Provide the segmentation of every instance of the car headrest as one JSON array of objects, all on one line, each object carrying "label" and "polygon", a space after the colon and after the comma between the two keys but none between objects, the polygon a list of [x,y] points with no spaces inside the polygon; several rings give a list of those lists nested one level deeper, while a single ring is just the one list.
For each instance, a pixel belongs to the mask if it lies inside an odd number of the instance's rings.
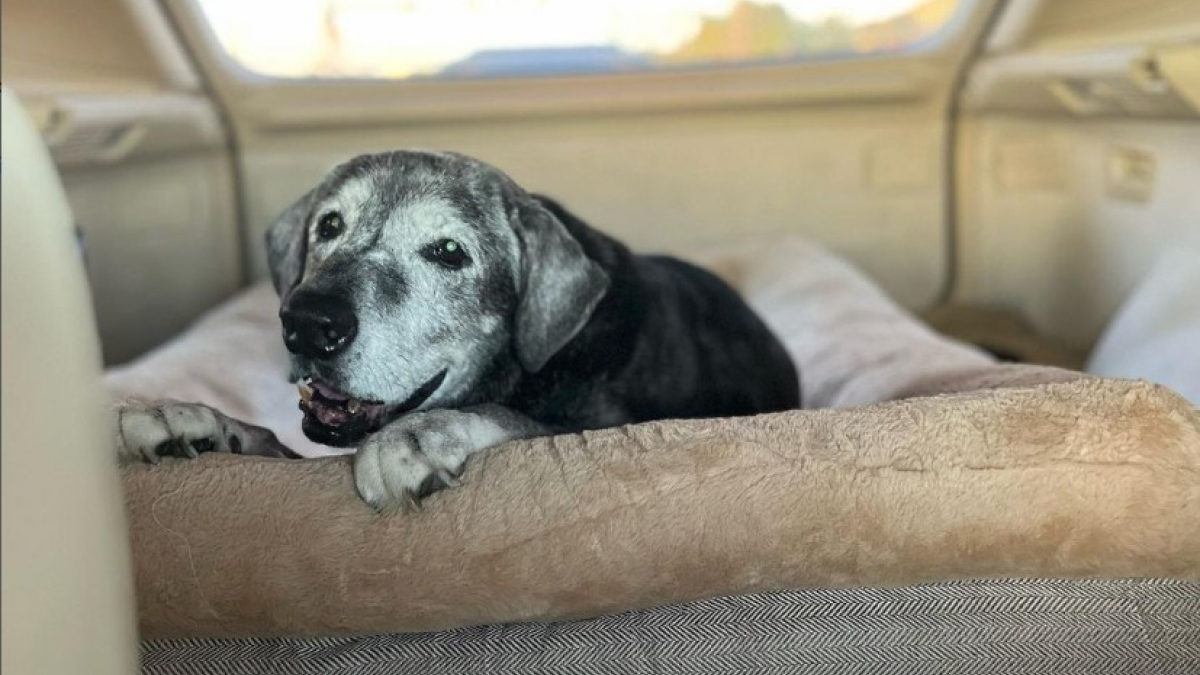
[{"label": "car headrest", "polygon": [[3,614],[20,619],[3,622],[3,672],[39,675],[55,673],[134,673],[137,668],[131,569],[111,423],[100,393],[101,356],[88,287],[74,236],[70,207],[45,145],[11,91],[0,90],[2,206],[2,285],[0,344],[3,360],[0,435],[2,519]]}]

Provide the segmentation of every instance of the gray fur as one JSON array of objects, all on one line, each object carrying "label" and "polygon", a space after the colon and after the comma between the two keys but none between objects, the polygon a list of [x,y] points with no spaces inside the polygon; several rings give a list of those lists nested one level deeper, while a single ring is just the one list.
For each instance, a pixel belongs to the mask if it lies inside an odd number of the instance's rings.
[{"label": "gray fur", "polygon": [[[268,258],[281,302],[280,316],[294,380],[303,380],[300,395],[306,436],[324,444],[357,447],[354,478],[360,495],[378,510],[416,504],[422,496],[453,484],[471,453],[516,439],[665,418],[746,415],[798,407],[797,371],[777,339],[732,289],[711,274],[672,258],[636,255],[548,198],[528,194],[500,171],[474,159],[451,153],[404,151],[361,156],[339,166],[280,216],[267,235]],[[153,461],[164,451],[191,455],[228,448],[231,428],[275,455],[277,441],[198,404],[171,404],[167,408],[126,412],[122,455]],[[163,424],[163,412],[180,423]]]},{"label": "gray fur", "polygon": [[521,206],[513,224],[523,243],[523,282],[515,323],[515,345],[518,356],[527,370],[534,372],[540,370],[555,353],[583,327],[608,288],[609,280],[602,270],[585,256],[580,245],[554,216],[541,207]]},{"label": "gray fur", "polygon": [[[407,151],[364,156],[335,168],[321,184],[285,211],[268,232],[268,254],[276,287],[284,302],[299,288],[335,294],[352,304],[360,324],[357,340],[335,365],[292,356],[294,372],[336,382],[341,389],[365,400],[400,401],[442,370],[449,368],[447,380],[420,409],[444,407],[468,402],[485,374],[483,366],[511,343],[527,367],[535,371],[581,328],[608,285],[604,273],[584,255],[560,222],[502,173],[477,161],[456,154]],[[448,272],[420,258],[419,250],[443,236],[459,240],[471,255],[472,265],[460,272]],[[313,230],[322,213],[340,211],[346,226],[345,234],[330,243],[317,241]],[[508,297],[519,298],[515,324],[510,323]]]},{"label": "gray fur", "polygon": [[[356,477],[361,495],[380,509],[411,502],[428,481],[456,472],[469,454],[479,449],[469,442],[486,438],[484,448],[543,428],[514,414],[451,415],[463,428],[418,434],[444,425],[448,412],[419,412],[486,402],[487,378],[506,378],[488,367],[505,350],[513,350],[526,369],[535,372],[581,329],[608,286],[607,278],[556,218],[502,173],[475,160],[450,153],[398,152],[360,157],[333,169],[323,182],[286,210],[267,234],[268,254],[275,284],[283,303],[302,296],[300,291],[333,294],[352,305],[359,327],[352,346],[334,362],[291,355],[293,374],[337,383],[337,388],[362,400],[401,402],[440,372],[447,372],[445,382],[413,411],[370,436],[356,455]],[[420,250],[441,238],[451,238],[465,246],[471,261],[463,270],[449,271],[421,258]],[[314,232],[321,216],[333,210],[341,214],[346,229],[336,240],[321,242]]]},{"label": "gray fur", "polygon": [[456,410],[434,410],[406,415],[367,438],[355,455],[355,486],[364,500],[378,509],[385,510],[399,506],[412,509],[419,505],[419,499],[438,489],[457,486],[457,477],[468,458],[481,449],[495,446],[514,439],[548,434],[546,428],[499,406],[486,405]]},{"label": "gray fur", "polygon": [[307,254],[306,250],[307,238],[299,235],[309,215],[313,193],[311,191],[281,214],[274,225],[268,233],[267,244],[268,263],[274,286],[281,297],[287,297],[298,282],[303,272],[303,267]]},{"label": "gray fur", "polygon": [[[305,432],[313,440],[334,445],[356,445],[355,480],[361,496],[380,510],[415,503],[423,495],[451,484],[471,453],[515,439],[659,418],[750,414],[798,406],[798,382],[786,352],[737,294],[713,276],[676,260],[635,255],[546,198],[529,195],[499,170],[473,159],[452,153],[405,151],[361,156],[333,169],[323,182],[283,213],[267,235],[268,249],[294,376],[311,380],[318,395],[304,394]],[[430,253],[450,239],[467,258]]]}]

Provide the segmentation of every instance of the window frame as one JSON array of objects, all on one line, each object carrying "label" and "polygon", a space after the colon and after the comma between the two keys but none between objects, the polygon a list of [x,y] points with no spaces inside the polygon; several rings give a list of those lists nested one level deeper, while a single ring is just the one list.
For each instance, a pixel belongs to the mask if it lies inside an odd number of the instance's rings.
[{"label": "window frame", "polygon": [[[568,114],[646,113],[744,106],[766,106],[802,103],[912,100],[926,95],[946,77],[944,64],[961,51],[964,42],[972,40],[980,20],[998,0],[961,0],[948,20],[936,33],[901,49],[852,56],[836,55],[799,60],[751,62],[611,73],[507,77],[394,79],[372,78],[291,78],[262,74],[245,67],[226,51],[196,0],[163,0],[204,70],[227,100],[232,100],[264,128],[279,130],[317,128],[332,125],[372,125],[427,121],[458,121]],[[293,105],[277,106],[279,99],[286,99]]]},{"label": "window frame", "polygon": [[584,72],[560,75],[513,75],[441,77],[435,75],[418,79],[408,78],[362,77],[353,76],[325,77],[316,75],[308,77],[292,77],[275,75],[255,70],[242,63],[227,50],[200,6],[202,0],[184,0],[196,21],[205,27],[206,48],[220,57],[224,67],[235,77],[247,83],[270,84],[337,82],[352,84],[383,82],[394,84],[464,82],[502,80],[510,83],[541,79],[591,79],[597,77],[632,77],[652,73],[680,73],[691,72],[710,73],[728,70],[747,70],[776,67],[789,67],[823,63],[897,57],[938,50],[952,37],[952,33],[963,28],[964,16],[976,0],[954,0],[957,4],[946,22],[934,32],[918,40],[893,50],[856,53],[832,52],[817,52],[806,58],[768,58],[723,62],[719,61],[687,63],[679,66],[606,72]]}]

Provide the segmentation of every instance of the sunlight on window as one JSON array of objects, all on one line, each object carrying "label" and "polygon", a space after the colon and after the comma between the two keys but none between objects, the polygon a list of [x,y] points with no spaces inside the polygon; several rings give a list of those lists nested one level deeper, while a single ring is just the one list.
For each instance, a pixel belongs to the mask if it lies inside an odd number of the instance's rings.
[{"label": "sunlight on window", "polygon": [[245,68],[276,77],[361,78],[508,77],[609,72],[794,60],[894,51],[917,43],[942,29],[961,0],[785,0],[757,2],[738,0],[257,0],[197,0],[223,48]]}]

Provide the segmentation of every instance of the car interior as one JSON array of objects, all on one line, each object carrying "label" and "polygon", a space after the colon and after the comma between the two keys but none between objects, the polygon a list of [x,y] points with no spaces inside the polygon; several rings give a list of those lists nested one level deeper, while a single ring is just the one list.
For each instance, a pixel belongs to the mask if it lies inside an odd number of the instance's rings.
[{"label": "car interior", "polygon": [[[1200,496],[1199,463],[1183,472],[1175,564],[1143,577],[1184,581],[1119,590],[1122,604],[1098,608],[1049,581],[1039,587],[1092,617],[1077,628],[1090,638],[1057,638],[1064,629],[1033,621],[1037,606],[1006,609],[1029,620],[1030,645],[1076,645],[1027,658],[988,652],[996,667],[968,671],[966,652],[870,671],[863,661],[804,668],[797,661],[723,663],[724,670],[642,655],[642,670],[585,670],[538,661],[475,660],[473,671],[440,652],[437,623],[422,624],[424,659],[378,671],[352,659],[301,671],[307,653],[350,648],[308,627],[267,631],[274,643],[238,631],[148,631],[171,639],[148,642],[141,582],[151,574],[142,544],[126,545],[145,519],[131,505],[155,499],[125,496],[112,451],[101,374],[137,367],[255,292],[271,304],[264,234],[280,213],[339,163],[362,153],[405,148],[448,149],[485,160],[635,249],[705,262],[741,250],[739,279],[806,263],[796,242],[818,247],[863,275],[913,322],[992,360],[1152,383],[1181,397],[1184,418],[1200,405],[1200,3],[1178,0],[882,0],[838,3],[759,0],[676,0],[660,3],[535,0],[458,1],[6,0],[3,4],[3,670],[4,674],[275,672],[1042,672],[1052,658],[1092,665],[1077,672],[1193,672],[1200,664],[1200,552],[1194,531]],[[255,661],[201,651],[199,640],[246,639]],[[1126,629],[1143,641],[1125,663],[1086,650],[1126,640]],[[464,620],[443,626],[491,625],[470,634],[482,644],[510,636],[497,622]],[[349,633],[400,633],[388,624],[362,623]],[[209,359],[208,369],[236,371],[242,361]],[[710,622],[707,640],[738,642]],[[662,604],[655,598],[612,609],[637,611]],[[277,564],[276,553],[263,543],[261,565]],[[1022,568],[997,577],[1039,576]],[[389,649],[375,636],[363,649]],[[742,638],[738,650],[766,649]],[[950,620],[927,629],[956,631]]]}]

